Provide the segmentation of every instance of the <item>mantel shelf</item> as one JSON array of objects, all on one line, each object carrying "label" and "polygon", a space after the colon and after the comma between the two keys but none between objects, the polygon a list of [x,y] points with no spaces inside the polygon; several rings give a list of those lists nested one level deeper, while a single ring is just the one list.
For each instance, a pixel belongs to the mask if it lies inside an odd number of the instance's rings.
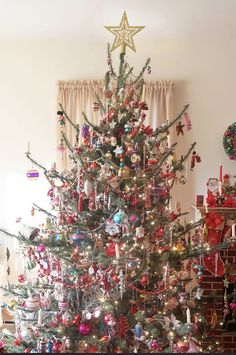
[{"label": "mantel shelf", "polygon": [[[211,212],[215,212],[221,215],[228,216],[236,217],[236,208],[224,207],[213,207],[215,208],[208,207],[208,213]],[[195,210],[199,210],[203,216],[204,215],[206,214],[206,211],[205,206],[196,207],[198,206],[192,206]]]}]

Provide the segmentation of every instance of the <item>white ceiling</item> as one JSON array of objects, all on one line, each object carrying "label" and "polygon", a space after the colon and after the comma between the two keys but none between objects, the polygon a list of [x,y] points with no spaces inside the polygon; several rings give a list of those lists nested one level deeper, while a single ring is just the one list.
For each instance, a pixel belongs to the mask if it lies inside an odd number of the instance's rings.
[{"label": "white ceiling", "polygon": [[118,25],[124,11],[126,9],[130,25],[143,25],[147,27],[138,35],[151,39],[201,39],[205,38],[210,40],[225,39],[236,39],[236,0],[0,0],[0,39],[57,39],[84,38],[109,39],[112,35],[104,29],[104,25]]}]

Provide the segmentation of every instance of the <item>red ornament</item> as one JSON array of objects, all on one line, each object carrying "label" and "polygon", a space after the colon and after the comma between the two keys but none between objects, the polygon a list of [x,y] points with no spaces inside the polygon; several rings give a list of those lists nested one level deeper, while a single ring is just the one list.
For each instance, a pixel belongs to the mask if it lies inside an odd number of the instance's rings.
[{"label": "red ornament", "polygon": [[78,324],[80,322],[81,318],[82,317],[78,314],[79,315],[75,315],[73,321],[74,322],[76,323],[74,324]]},{"label": "red ornament", "polygon": [[80,193],[78,201],[77,211],[80,212],[84,211],[83,210],[83,204],[84,194],[82,193]]},{"label": "red ornament", "polygon": [[175,214],[174,211],[172,211],[169,216],[171,221],[174,221],[177,217],[178,219],[178,215]]},{"label": "red ornament", "polygon": [[100,165],[95,162],[90,163],[90,167],[89,165],[90,168],[96,170],[94,169],[98,169]]},{"label": "red ornament", "polygon": [[176,345],[178,351],[181,352],[187,352],[187,351],[189,348],[189,343],[187,342],[182,341],[178,341]]},{"label": "red ornament", "polygon": [[25,276],[23,274],[19,274],[21,275],[18,275],[18,280],[20,283],[24,283],[25,281]]},{"label": "red ornament", "polygon": [[[109,242],[109,246],[106,249],[105,251],[106,255],[110,257],[112,256],[116,256],[115,245],[117,244],[114,242],[110,243]],[[122,245],[122,244],[118,243],[119,247],[120,250]]]},{"label": "red ornament", "polygon": [[89,353],[97,353],[98,351],[97,352],[98,349],[94,346],[90,346],[86,351]]},{"label": "red ornament", "polygon": [[21,343],[21,339],[22,338],[18,337],[14,340],[13,344],[16,346],[19,346]]},{"label": "red ornament", "polygon": [[94,211],[96,210],[96,203],[95,192],[94,190],[90,193],[89,202],[89,207],[88,205],[89,210]]},{"label": "red ornament", "polygon": [[163,228],[159,228],[156,232],[156,237],[158,238],[162,238],[164,233],[164,232]]},{"label": "red ornament", "polygon": [[120,280],[119,279],[118,275],[116,274],[115,273],[112,277],[112,280],[117,284],[118,284]]},{"label": "red ornament", "polygon": [[195,166],[195,162],[200,163],[201,161],[201,157],[195,152],[197,151],[193,151],[191,161],[191,166],[190,170],[192,171]]},{"label": "red ornament", "polygon": [[147,276],[148,275],[143,275],[139,281],[140,283],[143,287],[147,287],[148,283],[149,285],[149,280]]},{"label": "red ornament", "polygon": [[123,315],[119,318],[118,324],[119,334],[121,338],[125,338],[126,334],[130,327],[129,322],[127,316]]},{"label": "red ornament", "polygon": [[86,323],[82,323],[78,326],[78,330],[80,334],[85,336],[90,334],[91,332],[91,328],[90,324]]},{"label": "red ornament", "polygon": [[26,348],[24,352],[26,353],[30,353],[31,351],[31,349],[30,348]]},{"label": "red ornament", "polygon": [[146,102],[141,102],[139,105],[140,109],[143,110],[148,110],[148,106],[147,106]]},{"label": "red ornament", "polygon": [[68,224],[72,224],[76,222],[73,216],[68,216],[66,219]]},{"label": "red ornament", "polygon": [[60,349],[62,345],[62,342],[57,340],[57,341],[54,342],[52,350],[53,353],[60,353]]}]

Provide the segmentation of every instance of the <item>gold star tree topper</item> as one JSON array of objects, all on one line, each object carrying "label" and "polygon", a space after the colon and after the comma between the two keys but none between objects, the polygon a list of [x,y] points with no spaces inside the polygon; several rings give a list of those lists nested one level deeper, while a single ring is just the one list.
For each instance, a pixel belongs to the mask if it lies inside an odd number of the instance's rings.
[{"label": "gold star tree topper", "polygon": [[127,45],[130,48],[134,51],[136,51],[133,39],[133,36],[143,29],[146,26],[130,26],[128,20],[125,10],[124,12],[119,26],[105,26],[105,28],[115,35],[115,37],[111,50],[112,51],[121,46],[121,50],[124,54]]}]

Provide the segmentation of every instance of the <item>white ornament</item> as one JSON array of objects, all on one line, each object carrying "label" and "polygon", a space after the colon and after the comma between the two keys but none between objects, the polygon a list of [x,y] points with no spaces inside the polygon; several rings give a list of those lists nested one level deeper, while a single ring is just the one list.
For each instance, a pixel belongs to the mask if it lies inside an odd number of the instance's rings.
[{"label": "white ornament", "polygon": [[114,146],[114,148],[117,144],[117,140],[116,137],[112,136],[114,137],[111,137],[110,141],[112,146]]},{"label": "white ornament", "polygon": [[91,181],[90,180],[86,180],[84,183],[84,191],[87,197],[89,197],[93,189],[93,185]]},{"label": "white ornament", "polygon": [[119,228],[117,224],[112,221],[111,222],[107,222],[105,231],[112,236],[118,233],[119,233]]}]

